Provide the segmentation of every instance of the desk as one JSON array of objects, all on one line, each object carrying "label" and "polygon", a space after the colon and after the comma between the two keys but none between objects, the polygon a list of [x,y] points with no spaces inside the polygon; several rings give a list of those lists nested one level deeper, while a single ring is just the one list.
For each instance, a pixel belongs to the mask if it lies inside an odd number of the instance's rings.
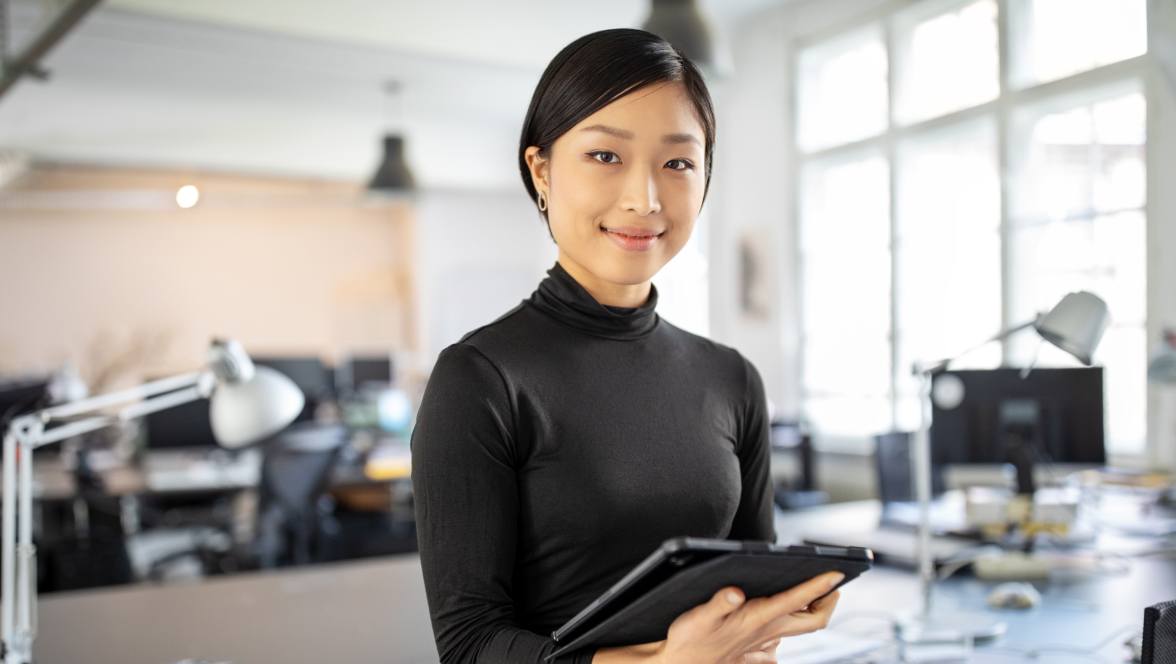
[{"label": "desk", "polygon": [[262,664],[405,662],[414,664],[437,661],[418,558],[412,555],[214,578],[197,583],[166,586],[140,586],[61,593],[40,599],[40,629],[35,650],[36,661],[45,664],[171,664],[187,658],[211,663]]},{"label": "desk", "polygon": [[[141,586],[54,594],[41,600],[37,656],[42,663],[167,664],[187,658],[238,663],[271,662],[436,662],[436,657],[417,555],[385,558],[211,579],[197,584],[159,587]],[[1090,646],[1122,627],[1141,629],[1143,606],[1176,598],[1176,566],[1171,559],[1137,558],[1125,574],[1045,589],[1043,606],[1027,612],[994,612],[983,603],[990,584],[964,576],[945,581],[936,594],[940,605],[990,613],[1008,622],[1009,632],[1000,642],[977,650],[975,663],[1100,661],[1071,655],[1033,660],[1009,651],[1058,644]],[[878,613],[917,607],[920,583],[912,572],[879,566],[845,588],[831,630],[857,631]],[[778,514],[776,526],[782,542],[818,522],[864,523],[877,513],[877,502],[865,501]],[[1119,637],[1098,652],[1106,662],[1122,661]]]}]

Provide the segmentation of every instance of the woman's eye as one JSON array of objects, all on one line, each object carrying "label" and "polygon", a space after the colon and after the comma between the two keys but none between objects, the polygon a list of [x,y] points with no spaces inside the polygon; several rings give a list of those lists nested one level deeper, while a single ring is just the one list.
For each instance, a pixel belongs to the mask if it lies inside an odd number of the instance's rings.
[{"label": "woman's eye", "polygon": [[610,164],[619,163],[619,157],[614,153],[607,151],[594,151],[587,154],[589,154],[594,159],[605,164]]},{"label": "woman's eye", "polygon": [[672,169],[670,170],[683,171],[693,169],[693,165],[690,161],[682,159],[669,160],[666,165]]}]

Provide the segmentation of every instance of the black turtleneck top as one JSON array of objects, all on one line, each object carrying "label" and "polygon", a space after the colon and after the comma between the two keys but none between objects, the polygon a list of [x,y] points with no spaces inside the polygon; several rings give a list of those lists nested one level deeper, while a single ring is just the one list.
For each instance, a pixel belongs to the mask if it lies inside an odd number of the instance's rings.
[{"label": "black turtleneck top", "polygon": [[[441,352],[426,387],[411,440],[413,483],[420,557],[434,634],[441,662],[539,663],[555,648],[549,635],[668,538],[682,536],[774,541],[766,401],[760,373],[736,350],[677,328],[656,314],[656,286],[642,307],[628,308],[602,306],[557,263],[530,297],[496,320],[469,333]],[[586,650],[554,660],[567,664],[589,664],[595,651]]]}]

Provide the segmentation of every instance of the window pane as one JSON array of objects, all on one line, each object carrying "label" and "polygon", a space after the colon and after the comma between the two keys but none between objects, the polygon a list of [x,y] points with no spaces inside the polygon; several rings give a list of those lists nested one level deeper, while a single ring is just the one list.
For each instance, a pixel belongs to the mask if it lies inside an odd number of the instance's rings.
[{"label": "window pane", "polygon": [[1147,51],[1146,20],[1146,0],[1009,0],[1013,49],[1012,84],[1017,87],[1053,80],[1099,66],[1141,55]]},{"label": "window pane", "polygon": [[[917,381],[909,372],[913,362],[929,362],[956,355],[1000,330],[1001,316],[1000,185],[996,152],[996,131],[990,119],[919,135],[898,145],[896,166],[897,172],[896,239],[897,361],[894,378],[900,400],[898,428],[914,429],[918,424]],[[953,363],[954,368],[992,367],[1000,363],[1000,345],[992,344],[968,354]]]},{"label": "window pane", "polygon": [[887,58],[881,32],[877,27],[858,31],[801,51],[798,58],[799,110],[797,142],[801,149],[807,151],[860,139],[883,132],[887,122]]},{"label": "window pane", "polygon": [[1090,290],[1106,300],[1112,323],[1119,325],[1142,325],[1146,318],[1146,227],[1144,214],[1139,210],[1083,221],[1059,222],[1015,229],[1010,236],[1010,269],[1015,287],[1011,292],[1010,314],[1015,321],[1029,320],[1037,313],[1049,309],[1071,290]]},{"label": "window pane", "polygon": [[891,412],[890,401],[885,397],[820,397],[806,399],[806,415],[814,430],[814,436],[818,441],[832,437],[847,436],[862,438],[890,430]]},{"label": "window pane", "polygon": [[885,159],[872,153],[843,159],[811,162],[802,170],[801,239],[805,414],[818,430],[825,433],[855,435],[878,432],[890,427],[888,399],[891,367],[888,336],[890,327],[889,170]]},{"label": "window pane", "polygon": [[[1094,356],[1095,364],[1105,366],[1108,451],[1124,455],[1143,452],[1146,403],[1144,392],[1146,355],[1144,332],[1146,309],[1146,226],[1143,211],[1132,211],[1085,221],[1060,222],[1018,229],[1010,236],[1010,268],[1015,285],[1009,307],[1014,321],[1029,320],[1034,314],[1052,307],[1065,293],[1079,289],[1092,291],[1107,301],[1112,323]],[[1025,366],[1037,354],[1039,366],[1080,366],[1071,356],[1027,333],[1011,338],[1008,345],[1010,363]]]},{"label": "window pane", "polygon": [[928,18],[921,6],[900,15],[896,21],[896,117],[899,122],[913,122],[995,99],[999,91],[998,72],[997,6],[995,0],[980,0],[954,11]]},{"label": "window pane", "polygon": [[1018,225],[1030,225],[1068,217],[1090,217],[1096,213],[1142,207],[1145,200],[1145,138],[1146,106],[1143,94],[1133,92],[1089,103],[1076,104],[1062,110],[1030,110],[1019,114],[1015,122],[1017,128],[1012,145],[1019,153],[1013,156],[1012,171],[1014,187],[1013,222]]}]

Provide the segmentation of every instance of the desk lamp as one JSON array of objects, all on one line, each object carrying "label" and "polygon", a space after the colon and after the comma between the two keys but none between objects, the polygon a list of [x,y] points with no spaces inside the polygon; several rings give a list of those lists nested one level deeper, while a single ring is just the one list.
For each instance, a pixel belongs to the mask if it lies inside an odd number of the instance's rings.
[{"label": "desk lamp", "polygon": [[898,636],[901,642],[908,644],[923,644],[945,640],[994,638],[1004,632],[1004,625],[999,623],[967,625],[948,620],[933,619],[931,615],[934,571],[930,537],[931,457],[929,437],[931,398],[935,397],[937,405],[950,408],[962,401],[964,395],[947,383],[942,386],[937,385],[932,396],[932,381],[935,375],[947,369],[951,362],[962,355],[988,343],[1003,340],[1024,329],[1033,328],[1039,336],[1088,365],[1109,321],[1107,306],[1100,297],[1085,291],[1067,293],[1048,313],[1039,314],[1032,320],[1008,328],[982,343],[955,356],[930,364],[915,363],[911,371],[921,379],[920,400],[920,426],[915,437],[915,467],[917,496],[920,510],[917,557],[921,582],[922,606],[918,615],[898,626]]},{"label": "desk lamp", "polygon": [[238,448],[274,435],[294,420],[303,408],[304,395],[290,379],[276,370],[255,366],[237,341],[214,340],[209,351],[207,369],[150,382],[130,389],[66,403],[14,418],[3,436],[2,575],[0,625],[3,664],[31,664],[36,627],[36,551],[32,539],[32,452],[36,448],[200,399],[209,397],[211,429],[219,444],[227,448]]}]

